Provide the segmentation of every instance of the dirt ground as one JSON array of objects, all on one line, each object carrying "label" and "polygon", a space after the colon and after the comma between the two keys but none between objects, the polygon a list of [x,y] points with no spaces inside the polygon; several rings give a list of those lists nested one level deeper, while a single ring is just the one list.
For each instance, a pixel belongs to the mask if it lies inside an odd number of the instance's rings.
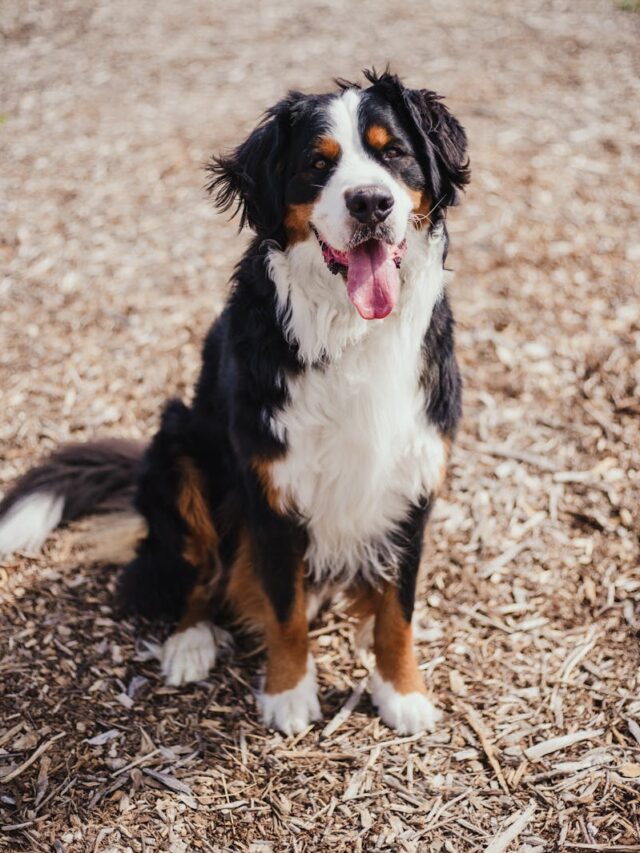
[{"label": "dirt ground", "polygon": [[[162,685],[154,655],[166,629],[118,621],[113,611],[113,571],[85,566],[68,530],[54,537],[41,556],[21,555],[0,566],[0,849],[14,851],[171,851],[496,851],[640,850],[639,505],[640,493],[640,232],[640,16],[607,0],[571,2],[309,0],[305,3],[99,0],[3,0],[0,10],[0,490],[46,450],[71,437],[151,435],[166,396],[191,393],[202,336],[222,303],[230,272],[245,240],[204,200],[202,165],[211,153],[241,140],[262,111],[290,87],[325,91],[332,76],[358,77],[360,68],[388,62],[412,84],[440,90],[469,132],[473,179],[463,204],[450,213],[452,291],[466,391],[464,424],[453,457],[448,487],[432,524],[425,587],[417,615],[420,660],[444,718],[435,735],[399,738],[378,721],[366,693],[367,660],[356,659],[349,641],[354,627],[338,611],[313,624],[325,721],[292,741],[264,731],[257,719],[253,694],[262,665],[261,651],[242,641],[207,681],[178,691]],[[346,720],[336,716],[346,701],[353,710]]]}]

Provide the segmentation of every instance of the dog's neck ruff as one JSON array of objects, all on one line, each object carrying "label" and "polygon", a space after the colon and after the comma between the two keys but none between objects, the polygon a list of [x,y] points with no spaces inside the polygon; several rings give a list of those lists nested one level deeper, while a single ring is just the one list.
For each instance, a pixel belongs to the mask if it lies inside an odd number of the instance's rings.
[{"label": "dog's neck ruff", "polygon": [[[442,261],[445,243],[444,228],[438,227],[427,235],[411,228],[405,237],[400,269],[400,291],[398,301],[390,317],[374,322],[361,318],[350,299],[345,285],[326,264],[319,240],[314,234],[284,251],[274,248],[267,255],[268,270],[275,287],[278,314],[286,339],[297,348],[299,359],[306,365],[339,359],[346,349],[356,345],[367,336],[374,335],[382,339],[401,323],[407,334],[414,334],[419,341],[428,326],[432,308],[443,289]],[[417,317],[410,316],[417,311]]]}]

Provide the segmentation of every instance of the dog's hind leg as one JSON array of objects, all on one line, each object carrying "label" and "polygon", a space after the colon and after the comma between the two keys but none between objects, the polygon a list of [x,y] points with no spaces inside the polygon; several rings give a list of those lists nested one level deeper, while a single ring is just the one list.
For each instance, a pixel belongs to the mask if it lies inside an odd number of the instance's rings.
[{"label": "dog's hind leg", "polygon": [[211,621],[211,596],[203,586],[197,585],[188,598],[187,607],[176,629],[164,643],[161,655],[162,672],[168,685],[175,686],[205,679],[215,665],[219,651],[230,643],[230,635]]},{"label": "dog's hind leg", "polygon": [[180,460],[180,484],[177,507],[186,528],[182,558],[196,569],[195,583],[187,594],[182,613],[176,629],[164,644],[161,659],[163,673],[168,684],[174,686],[206,678],[215,664],[219,649],[230,641],[229,635],[211,622],[212,603],[222,575],[219,557],[219,539],[212,517],[202,476],[192,459],[185,457]]},{"label": "dog's hind leg", "polygon": [[206,478],[194,455],[190,410],[178,401],[173,401],[166,407],[161,426],[144,459],[138,485],[136,504],[147,523],[147,535],[139,545],[136,558],[125,569],[120,583],[124,608],[152,619],[161,618],[177,621],[177,628],[164,645],[161,657],[162,671],[168,683],[174,686],[206,678],[215,661],[224,634],[211,623],[212,602],[221,574],[218,552],[218,537],[212,515]]}]

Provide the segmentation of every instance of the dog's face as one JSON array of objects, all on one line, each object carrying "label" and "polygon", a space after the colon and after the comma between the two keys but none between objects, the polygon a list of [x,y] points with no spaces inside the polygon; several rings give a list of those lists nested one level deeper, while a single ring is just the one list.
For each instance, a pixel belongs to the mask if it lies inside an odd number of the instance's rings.
[{"label": "dog's face", "polygon": [[408,229],[434,225],[456,199],[458,189],[468,182],[465,132],[432,91],[406,89],[395,76],[366,74],[371,85],[366,89],[344,84],[336,94],[318,96],[293,93],[270,110],[266,119],[230,157],[216,158],[210,168],[214,176],[210,186],[223,210],[236,203],[242,219],[263,239],[274,239],[284,248],[315,238],[330,271],[344,275],[350,300],[364,319],[382,318],[392,311],[399,291],[399,273]]}]

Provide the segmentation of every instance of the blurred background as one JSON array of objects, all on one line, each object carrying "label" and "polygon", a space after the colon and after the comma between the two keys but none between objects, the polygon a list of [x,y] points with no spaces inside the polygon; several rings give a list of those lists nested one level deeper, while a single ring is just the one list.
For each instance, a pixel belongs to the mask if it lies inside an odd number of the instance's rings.
[{"label": "blurred background", "polygon": [[[434,518],[428,615],[423,613],[424,659],[447,660],[447,667],[430,671],[439,703],[455,716],[458,698],[470,690],[476,707],[494,708],[497,695],[515,696],[509,712],[548,737],[581,727],[615,725],[624,748],[638,748],[623,721],[640,710],[619,691],[637,679],[638,573],[640,265],[640,15],[634,0],[532,0],[274,2],[139,0],[2,0],[0,10],[0,490],[40,454],[64,440],[106,434],[149,437],[165,397],[190,394],[204,333],[222,304],[233,265],[247,237],[214,211],[203,191],[207,158],[242,141],[265,109],[291,88],[325,92],[336,75],[359,80],[361,68],[389,64],[410,86],[436,89],[468,130],[473,181],[461,206],[450,212],[452,291],[466,392],[464,425],[453,458],[449,488]],[[45,624],[67,624],[66,648],[77,646],[86,593],[108,623],[111,599],[101,580],[89,571],[75,599],[61,576],[42,583],[41,568],[70,558],[63,533],[40,562],[20,557],[0,571],[5,605],[3,647],[11,656],[8,712],[38,731],[85,707],[87,685],[64,665],[53,689],[45,660],[15,646],[16,632],[25,631],[42,649]],[[604,837],[634,842],[632,797],[616,787],[607,806],[584,806],[596,834],[567,814],[561,794],[545,794],[557,819],[536,832],[592,844]],[[129,661],[136,639],[110,623],[80,645],[95,671],[113,665],[109,635]],[[450,752],[430,744],[425,774],[454,773],[452,785],[491,785],[483,761],[450,769]],[[352,659],[331,640],[323,650],[333,674],[323,676],[329,703],[338,707],[351,683]],[[492,798],[465,818],[490,833],[531,793],[519,788],[515,802]],[[593,671],[575,669],[573,690],[558,694],[536,667],[554,672],[583,643]],[[169,697],[148,725],[159,741],[173,702],[197,719],[199,697]],[[253,720],[252,701],[235,682],[217,687],[216,702],[240,707]],[[76,799],[58,804],[58,815],[73,813],[85,828],[89,796],[79,784]],[[357,849],[347,837],[354,813],[336,814],[334,849]],[[298,799],[306,839],[313,839],[315,806]],[[55,820],[49,835],[71,850],[81,849],[86,836],[65,841]],[[117,676],[106,674],[97,695],[118,693]],[[101,713],[117,725],[123,709],[104,700]],[[263,742],[246,758],[259,777]],[[499,726],[493,731],[501,749],[516,748]],[[370,708],[355,737],[370,738]],[[339,797],[349,773],[332,770]],[[533,700],[517,690],[538,683]],[[76,760],[82,733],[67,749]],[[221,834],[234,823],[219,812]],[[18,836],[29,850],[44,842]],[[139,814],[133,811],[123,824],[134,828]],[[515,630],[518,613],[532,623]],[[372,811],[373,832],[385,818]],[[18,688],[23,676],[31,686],[25,695]],[[536,672],[519,672],[525,658]]]}]

